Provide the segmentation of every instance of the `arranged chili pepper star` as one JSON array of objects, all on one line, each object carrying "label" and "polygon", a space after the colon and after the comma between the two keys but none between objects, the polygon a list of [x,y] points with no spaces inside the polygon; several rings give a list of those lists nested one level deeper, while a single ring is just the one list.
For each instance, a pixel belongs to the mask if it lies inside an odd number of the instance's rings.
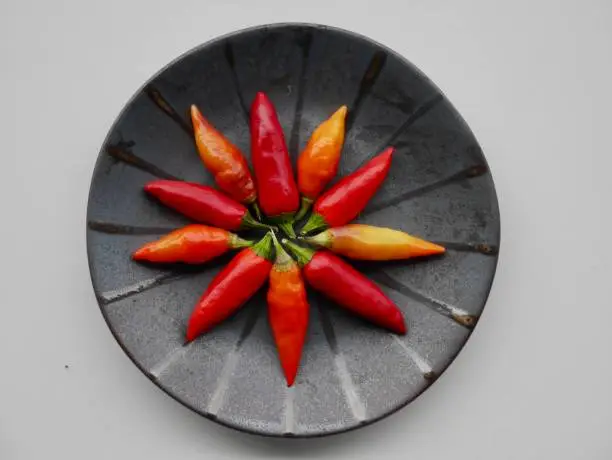
[{"label": "arranged chili pepper star", "polygon": [[[393,260],[442,254],[443,247],[397,230],[360,224],[349,224],[365,207],[385,179],[391,165],[394,148],[389,147],[326,191],[323,190],[336,175],[344,141],[347,107],[343,106],[317,127],[298,159],[297,182],[294,175],[284,136],[275,108],[267,96],[260,92],[255,97],[250,114],[251,139],[254,180],[244,155],[192,105],[191,112],[195,142],[203,163],[212,173],[220,191],[205,185],[180,181],[156,180],[145,184],[144,191],[163,204],[197,222],[176,230],[134,251],[132,258],[138,262],[202,264],[231,250],[240,250],[227,265],[215,276],[194,308],[186,329],[186,342],[191,342],[233,314],[269,281],[267,297],[269,322],[287,384],[294,385],[307,333],[309,310],[304,281],[343,308],[391,332],[404,335],[407,331],[402,311],[378,286],[338,256],[364,260]],[[244,239],[235,233],[244,230],[267,232],[256,242]],[[293,225],[308,213],[312,205],[312,211],[297,239]],[[284,238],[280,244],[275,233],[279,228],[292,240]],[[251,215],[246,206],[253,206],[256,216]]]}]

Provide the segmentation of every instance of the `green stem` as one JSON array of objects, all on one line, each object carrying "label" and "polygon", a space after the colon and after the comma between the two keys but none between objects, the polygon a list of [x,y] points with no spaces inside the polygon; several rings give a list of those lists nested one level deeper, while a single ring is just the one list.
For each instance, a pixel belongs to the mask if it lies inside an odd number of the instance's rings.
[{"label": "green stem", "polygon": [[260,222],[254,219],[252,215],[248,212],[242,217],[241,227],[245,228],[258,229],[266,230],[268,231],[274,229],[271,226]]},{"label": "green stem", "polygon": [[293,238],[297,237],[296,236],[293,226],[291,221],[286,221],[284,222],[280,222],[277,224],[280,229],[282,229],[284,233]]},{"label": "green stem", "polygon": [[290,264],[295,264],[295,263],[289,254],[285,250],[278,240],[274,232],[271,232],[272,237],[276,254],[275,263],[278,266],[286,266]]},{"label": "green stem", "polygon": [[229,242],[229,246],[234,249],[238,249],[252,246],[255,243],[252,241],[246,240],[242,238],[235,234],[231,234]]},{"label": "green stem", "polygon": [[284,213],[273,217],[270,217],[270,221],[276,225],[286,233],[289,237],[295,238],[296,236],[293,226],[294,218],[293,220],[294,213]]},{"label": "green stem", "polygon": [[260,209],[257,203],[257,201],[254,201],[252,204],[253,209],[255,213],[255,218],[259,221],[263,220],[262,219],[262,214]]},{"label": "green stem", "polygon": [[251,247],[252,251],[257,255],[268,260],[272,260],[272,239],[271,232],[268,232],[263,238],[252,246]]},{"label": "green stem", "polygon": [[314,231],[321,229],[327,228],[328,226],[324,219],[320,214],[316,213],[312,213],[307,221],[300,231],[300,235],[305,235]]},{"label": "green stem", "polygon": [[319,247],[330,248],[332,241],[332,237],[329,231],[325,231],[316,235],[308,237],[303,238],[304,241],[315,246]]},{"label": "green stem", "polygon": [[282,242],[283,244],[301,267],[307,265],[315,254],[315,251],[309,248],[304,247],[300,246],[289,240],[283,238]]},{"label": "green stem", "polygon": [[294,220],[297,221],[301,220],[307,213],[311,206],[313,202],[313,200],[307,197],[303,196],[301,199],[301,206],[298,212],[295,216]]}]

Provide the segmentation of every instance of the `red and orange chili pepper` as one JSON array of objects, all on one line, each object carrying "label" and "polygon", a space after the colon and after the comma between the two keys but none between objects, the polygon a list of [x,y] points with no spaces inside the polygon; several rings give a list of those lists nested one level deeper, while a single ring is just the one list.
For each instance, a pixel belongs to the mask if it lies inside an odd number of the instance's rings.
[{"label": "red and orange chili pepper", "polygon": [[353,259],[372,260],[396,260],[444,253],[446,248],[418,238],[397,230],[360,224],[350,224],[344,226],[331,228],[314,236],[304,238],[307,242],[316,246],[327,248],[336,253]]},{"label": "red and orange chili pepper", "polygon": [[317,127],[310,138],[307,145],[298,158],[298,187],[302,197],[301,209],[294,219],[299,220],[304,216],[314,201],[321,193],[329,182],[336,175],[344,141],[345,131],[345,120],[348,108],[343,105],[329,118]]},{"label": "red and orange chili pepper", "polygon": [[250,114],[252,159],[257,182],[259,203],[263,213],[285,230],[291,236],[295,236],[291,223],[300,203],[300,199],[285,141],[284,135],[273,104],[263,92],[258,92],[253,102]]},{"label": "red and orange chili pepper", "polygon": [[387,297],[378,286],[341,259],[328,251],[317,251],[297,245],[291,241],[283,240],[284,244],[296,259],[298,264],[303,268],[303,273],[306,280],[311,286],[321,292],[341,306],[375,324],[402,335],[406,333],[406,327],[402,313],[392,300]]},{"label": "red and orange chili pepper", "polygon": [[204,117],[196,106],[191,105],[191,115],[197,149],[204,164],[212,173],[218,186],[233,198],[238,201],[245,204],[255,204],[257,196],[256,188],[247,163],[241,151],[224,136]]},{"label": "red and orange chili pepper", "polygon": [[167,234],[158,240],[146,244],[133,253],[133,260],[161,263],[178,263],[197,264],[204,263],[227,252],[228,250],[249,247],[252,243],[241,238],[237,235],[221,229],[198,224],[192,224]]},{"label": "red and orange chili pepper", "polygon": [[246,207],[211,187],[189,182],[166,180],[156,180],[146,184],[144,190],[167,206],[196,221],[213,225],[217,227],[232,231],[249,228],[270,229],[267,225],[260,223],[253,218]]},{"label": "red and orange chili pepper", "polygon": [[278,352],[281,364],[288,386],[292,386],[298,371],[302,350],[305,340],[308,326],[309,310],[304,283],[300,271],[299,267],[275,239],[276,259],[270,274],[269,290],[267,295],[269,320]]},{"label": "red and orange chili pepper", "polygon": [[239,252],[222,271],[217,274],[210,284],[193,311],[189,320],[186,335],[187,343],[193,340],[230,316],[237,310],[258,290],[264,285],[272,267],[272,240],[269,232],[256,244]]},{"label": "red and orange chili pepper", "polygon": [[341,180],[329,190],[318,198],[313,208],[313,212],[304,226],[301,230],[300,234],[307,234],[319,229],[338,226],[346,224],[358,216],[371,198],[376,192],[387,175],[391,163],[394,147],[389,147],[357,170]]}]

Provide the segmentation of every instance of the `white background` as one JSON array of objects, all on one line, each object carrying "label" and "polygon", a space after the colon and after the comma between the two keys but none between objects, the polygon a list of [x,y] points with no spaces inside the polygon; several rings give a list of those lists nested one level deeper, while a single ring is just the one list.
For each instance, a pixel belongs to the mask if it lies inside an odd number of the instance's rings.
[{"label": "white background", "polygon": [[[455,0],[389,1],[142,0],[52,1],[0,0],[0,314],[0,459],[231,459],[240,458],[421,459],[516,459],[595,460],[612,458],[612,360],[611,241],[612,1]],[[160,392],[134,367],[112,338],[99,312],[90,284],[85,247],[85,218],[88,189],[98,150],[117,113],[142,83],[177,55],[215,36],[254,24],[281,21],[317,22],[344,27],[372,37],[405,55],[438,84],[466,119],[484,148],[495,178],[502,217],[502,252],[492,294],[479,325],[459,358],[429,391],[401,412],[373,426],[333,438],[300,441],[272,440],[237,433],[196,416]]]}]

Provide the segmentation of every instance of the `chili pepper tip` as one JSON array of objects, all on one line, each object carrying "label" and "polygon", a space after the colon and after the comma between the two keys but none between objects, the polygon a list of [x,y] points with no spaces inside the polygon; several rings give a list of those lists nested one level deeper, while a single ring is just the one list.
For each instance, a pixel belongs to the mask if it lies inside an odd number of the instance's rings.
[{"label": "chili pepper tip", "polygon": [[348,107],[346,105],[342,105],[332,116],[332,118],[336,117],[344,119],[345,118],[348,111]]}]

